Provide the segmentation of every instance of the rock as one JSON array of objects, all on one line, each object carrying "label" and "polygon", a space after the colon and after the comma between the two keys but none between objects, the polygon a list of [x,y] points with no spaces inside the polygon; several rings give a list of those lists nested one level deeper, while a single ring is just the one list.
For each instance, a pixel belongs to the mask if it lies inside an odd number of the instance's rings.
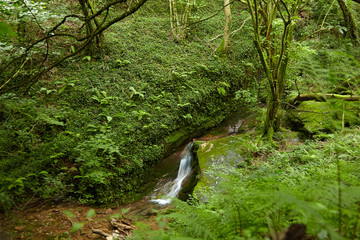
[{"label": "rock", "polygon": [[197,149],[195,156],[197,160],[199,165],[198,174],[197,173],[196,178],[197,183],[193,191],[194,195],[198,197],[198,199],[205,199],[202,193],[207,191],[211,186],[216,184],[216,180],[206,174],[206,170],[212,165],[234,167],[240,166],[244,160],[241,155],[238,151],[239,147],[247,141],[242,135],[232,135],[230,136],[212,140],[207,143],[206,147],[202,148],[203,142],[196,142],[194,148]]},{"label": "rock", "polygon": [[291,224],[289,227],[282,231],[278,233],[274,232],[271,235],[271,239],[274,240],[305,240],[306,238],[306,226],[307,225],[295,223],[297,224]]},{"label": "rock", "polygon": [[290,121],[297,122],[299,126],[303,125],[303,130],[304,130],[311,134],[315,134],[321,132],[331,132],[335,130],[335,129],[332,123],[332,118],[331,113],[329,108],[326,102],[306,101],[308,102],[302,102],[298,107],[298,109],[292,112],[290,117]]},{"label": "rock", "polygon": [[310,134],[311,135],[320,134],[324,132],[329,133],[336,131],[337,129],[341,129],[342,123],[343,113],[345,126],[349,126],[360,125],[359,114],[359,110],[353,107],[346,107],[350,103],[345,103],[345,110],[343,107],[343,100],[333,100],[331,103],[329,102],[305,101],[300,103],[296,109],[292,110],[288,117],[289,124],[293,130],[298,131],[302,131]]},{"label": "rock", "polygon": [[112,213],[112,209],[110,208],[109,208],[105,211],[106,215],[110,215]]}]

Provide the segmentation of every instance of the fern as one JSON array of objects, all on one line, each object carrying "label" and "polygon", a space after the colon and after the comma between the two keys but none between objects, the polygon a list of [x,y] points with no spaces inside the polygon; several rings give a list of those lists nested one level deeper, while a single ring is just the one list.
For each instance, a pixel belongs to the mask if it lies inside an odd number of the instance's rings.
[{"label": "fern", "polygon": [[[328,143],[310,142],[294,147],[293,151],[285,152],[272,149],[269,157],[262,162],[260,168],[237,168],[232,165],[214,160],[211,167],[204,173],[209,178],[214,179],[211,186],[202,192],[201,201],[195,198],[187,203],[176,201],[174,212],[161,216],[169,220],[168,230],[160,234],[170,236],[181,236],[198,239],[267,239],[269,232],[279,232],[293,223],[304,223],[307,227],[307,233],[320,239],[355,239],[359,237],[358,228],[360,214],[358,202],[360,201],[360,176],[357,172],[360,166],[358,159],[360,152],[359,144],[360,140],[360,133],[344,135],[337,134]],[[256,147],[244,148],[250,151],[256,152],[265,147],[260,144]],[[221,159],[230,159],[225,154]]]}]

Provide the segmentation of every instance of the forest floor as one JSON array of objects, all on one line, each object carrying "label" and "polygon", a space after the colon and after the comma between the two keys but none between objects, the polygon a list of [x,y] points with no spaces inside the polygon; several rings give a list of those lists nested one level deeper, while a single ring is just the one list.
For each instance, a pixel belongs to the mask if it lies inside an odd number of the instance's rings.
[{"label": "forest floor", "polygon": [[[49,239],[105,239],[105,237],[93,232],[94,229],[99,230],[108,234],[114,233],[117,228],[111,222],[119,223],[124,222],[128,225],[130,230],[135,227],[135,222],[140,222],[148,225],[154,230],[159,229],[156,219],[157,211],[166,208],[146,200],[142,200],[137,202],[112,208],[93,208],[89,206],[81,206],[74,202],[70,202],[58,204],[39,203],[35,206],[22,210],[14,210],[8,217],[0,216],[0,232],[3,231],[0,235],[0,240],[11,239],[41,239],[45,240]],[[120,237],[131,233],[126,229],[120,233]],[[95,211],[92,217],[87,216],[91,211]]]}]

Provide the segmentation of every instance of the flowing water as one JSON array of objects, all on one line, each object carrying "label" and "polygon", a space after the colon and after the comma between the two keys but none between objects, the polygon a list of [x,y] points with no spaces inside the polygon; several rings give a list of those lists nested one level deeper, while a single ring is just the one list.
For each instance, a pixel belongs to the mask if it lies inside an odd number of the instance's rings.
[{"label": "flowing water", "polygon": [[192,150],[193,143],[189,143],[186,147],[182,153],[182,155],[178,172],[176,179],[173,180],[167,183],[160,189],[156,189],[155,191],[161,191],[162,193],[165,197],[160,199],[153,199],[150,201],[163,205],[165,205],[170,203],[172,198],[178,197],[177,196],[181,189],[183,181],[190,175],[192,169],[191,167],[192,157],[193,159],[192,154],[191,150]]}]

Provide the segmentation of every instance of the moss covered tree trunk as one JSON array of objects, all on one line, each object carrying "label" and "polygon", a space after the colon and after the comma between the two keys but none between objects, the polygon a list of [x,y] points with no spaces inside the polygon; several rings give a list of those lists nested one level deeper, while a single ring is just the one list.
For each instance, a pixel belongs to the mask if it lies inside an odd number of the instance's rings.
[{"label": "moss covered tree trunk", "polygon": [[[99,28],[99,24],[95,16],[94,18],[90,17],[95,13],[94,7],[90,0],[78,0],[82,12],[84,16],[86,29],[86,36],[90,36],[94,34],[97,28]],[[101,33],[96,35],[94,40],[91,44],[90,43],[86,49],[86,54],[93,56],[96,54],[101,52],[102,50],[103,37],[103,33]]]},{"label": "moss covered tree trunk", "polygon": [[225,20],[225,27],[224,31],[223,44],[222,51],[223,53],[227,53],[229,43],[230,35],[230,31],[231,17],[230,0],[224,0],[224,4]]},{"label": "moss covered tree trunk", "polygon": [[[286,75],[287,66],[289,61],[289,49],[292,43],[294,24],[293,20],[303,6],[301,1],[297,1],[296,4],[290,3],[286,1],[278,0],[259,1],[257,0],[247,0],[248,5],[252,20],[254,32],[254,43],[261,61],[268,83],[268,95],[267,108],[264,129],[264,133],[271,142],[274,132],[279,130],[281,122],[280,110],[285,88],[287,82]],[[273,25],[274,19],[281,19],[283,24],[281,28],[276,29]]]},{"label": "moss covered tree trunk", "polygon": [[343,13],[344,18],[346,27],[347,29],[347,33],[346,35],[353,40],[353,41],[358,42],[357,27],[355,21],[349,8],[345,2],[344,0],[337,0],[340,7]]}]

